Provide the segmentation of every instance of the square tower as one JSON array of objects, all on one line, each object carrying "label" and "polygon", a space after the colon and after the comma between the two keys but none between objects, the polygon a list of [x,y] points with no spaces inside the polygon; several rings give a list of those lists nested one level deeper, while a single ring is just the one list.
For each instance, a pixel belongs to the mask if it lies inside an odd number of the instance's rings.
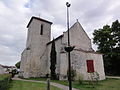
[{"label": "square tower", "polygon": [[44,19],[36,17],[32,17],[30,20],[30,21],[27,26],[28,30],[27,39],[26,45],[26,49],[23,51],[21,59],[21,66],[20,68],[22,72],[23,70],[23,76],[27,78],[28,77],[35,77],[44,76],[47,72],[47,60],[46,53],[47,55],[46,51],[47,49],[46,44],[50,41],[51,33],[51,26],[52,22],[50,22]]}]

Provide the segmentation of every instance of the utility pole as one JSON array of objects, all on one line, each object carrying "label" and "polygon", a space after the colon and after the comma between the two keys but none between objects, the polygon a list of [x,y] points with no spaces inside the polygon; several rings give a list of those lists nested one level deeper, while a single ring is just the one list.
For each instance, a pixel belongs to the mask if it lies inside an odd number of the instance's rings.
[{"label": "utility pole", "polygon": [[69,46],[65,47],[65,51],[68,52],[68,69],[69,75],[68,76],[69,86],[69,90],[72,90],[72,86],[71,73],[71,65],[70,52],[74,49],[74,45],[73,47],[71,46],[70,45],[70,41],[69,28],[69,7],[72,5],[70,4],[67,2],[66,1],[67,11],[67,22],[68,36],[68,45]]}]

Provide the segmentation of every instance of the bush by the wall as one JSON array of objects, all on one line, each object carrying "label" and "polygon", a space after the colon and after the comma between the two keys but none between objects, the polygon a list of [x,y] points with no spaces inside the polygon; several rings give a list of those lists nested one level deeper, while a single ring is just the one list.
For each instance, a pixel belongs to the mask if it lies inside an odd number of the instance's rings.
[{"label": "bush by the wall", "polygon": [[12,74],[12,79],[17,73],[18,75],[18,71],[15,69],[14,69],[10,72],[8,73]]},{"label": "bush by the wall", "polygon": [[0,90],[7,90],[9,87],[10,82],[11,78],[11,74],[1,74],[0,77]]},{"label": "bush by the wall", "polygon": [[[73,69],[73,67],[71,67],[71,80],[74,81],[76,76],[76,70]],[[67,76],[69,76],[69,71],[67,69]]]},{"label": "bush by the wall", "polygon": [[83,83],[83,76],[84,75],[80,74],[78,76],[78,81],[81,86]]}]

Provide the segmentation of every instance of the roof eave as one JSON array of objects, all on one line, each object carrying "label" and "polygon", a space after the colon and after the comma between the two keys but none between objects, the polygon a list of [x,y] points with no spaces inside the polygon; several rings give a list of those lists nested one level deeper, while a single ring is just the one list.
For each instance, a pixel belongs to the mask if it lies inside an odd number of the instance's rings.
[{"label": "roof eave", "polygon": [[34,18],[35,19],[46,22],[50,24],[54,24],[53,23],[44,19],[38,17],[32,16],[32,17],[29,22],[27,26],[27,29]]}]

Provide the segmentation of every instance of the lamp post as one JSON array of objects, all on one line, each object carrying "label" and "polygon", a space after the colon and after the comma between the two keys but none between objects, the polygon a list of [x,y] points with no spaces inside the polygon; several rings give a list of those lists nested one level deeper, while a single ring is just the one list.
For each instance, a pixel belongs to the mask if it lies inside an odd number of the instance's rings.
[{"label": "lamp post", "polygon": [[68,52],[68,69],[69,75],[68,76],[69,86],[69,90],[72,90],[72,86],[71,73],[71,65],[70,52],[74,49],[74,45],[73,48],[71,45],[70,47],[70,42],[69,29],[69,8],[71,4],[70,5],[67,1],[66,3],[67,9],[67,22],[68,36],[68,45],[69,46],[65,47],[65,51]]},{"label": "lamp post", "polygon": [[67,11],[67,23],[68,35],[68,46],[70,46],[70,42],[69,31],[69,7],[72,5],[70,4],[67,2],[66,1]]}]

